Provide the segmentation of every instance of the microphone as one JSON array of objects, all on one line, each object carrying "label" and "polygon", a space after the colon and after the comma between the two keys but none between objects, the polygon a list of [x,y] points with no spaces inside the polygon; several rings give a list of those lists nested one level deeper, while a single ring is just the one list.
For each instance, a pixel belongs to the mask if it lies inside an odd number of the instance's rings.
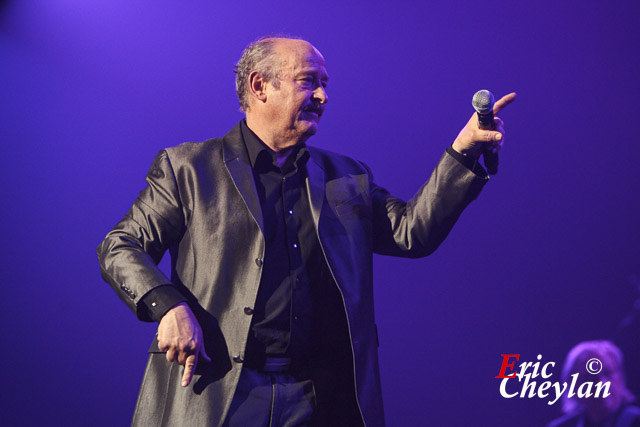
[{"label": "microphone", "polygon": [[[495,100],[493,94],[487,90],[480,90],[474,94],[472,101],[472,105],[477,113],[478,119],[478,125],[480,129],[487,130],[491,130],[495,129],[495,125],[493,112],[493,108]],[[498,155],[487,150],[483,154],[485,165],[489,174],[493,175],[497,174],[498,164]]]}]

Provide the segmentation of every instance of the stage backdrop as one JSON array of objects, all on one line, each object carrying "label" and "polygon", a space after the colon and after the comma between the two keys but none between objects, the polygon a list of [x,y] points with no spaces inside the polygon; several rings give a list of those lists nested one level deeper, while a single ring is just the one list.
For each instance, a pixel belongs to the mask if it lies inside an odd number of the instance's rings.
[{"label": "stage backdrop", "polygon": [[[305,37],[325,55],[331,79],[328,89],[330,100],[318,134],[308,143],[360,159],[372,168],[377,182],[406,199],[427,179],[435,163],[469,118],[473,92],[486,87],[499,96],[517,90],[519,98],[501,114],[508,130],[498,173],[462,217],[448,239],[433,256],[419,260],[375,258],[376,309],[386,416],[389,426],[430,425],[542,425],[559,414],[559,404],[547,405],[548,399],[501,398],[497,376],[504,354],[520,354],[520,361],[555,361],[554,382],[567,350],[580,340],[611,337],[637,297],[640,245],[640,146],[638,131],[640,2],[634,1],[329,1],[323,2],[62,0],[42,1],[17,0],[0,2],[0,111],[2,218],[1,378],[0,421],[3,425],[128,425],[156,325],[139,323],[100,277],[94,249],[135,199],[154,154],[163,147],[222,135],[242,118],[235,99],[233,66],[245,45],[264,33],[279,32]],[[637,347],[625,347],[634,390],[639,391]],[[637,343],[637,328],[624,333]]]}]

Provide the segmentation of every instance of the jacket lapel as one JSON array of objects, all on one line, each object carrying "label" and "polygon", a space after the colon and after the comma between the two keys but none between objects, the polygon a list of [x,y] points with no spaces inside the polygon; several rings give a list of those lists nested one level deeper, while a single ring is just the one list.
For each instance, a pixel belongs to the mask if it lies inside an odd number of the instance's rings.
[{"label": "jacket lapel", "polygon": [[236,188],[241,195],[247,207],[264,236],[264,229],[262,213],[256,189],[252,170],[245,145],[241,135],[240,124],[238,124],[225,135],[223,139],[223,154],[225,164],[231,176]]},{"label": "jacket lapel", "polygon": [[309,197],[310,205],[313,218],[316,228],[319,232],[319,223],[325,191],[324,178],[324,170],[315,162],[313,155],[306,164],[307,172],[307,190]]}]

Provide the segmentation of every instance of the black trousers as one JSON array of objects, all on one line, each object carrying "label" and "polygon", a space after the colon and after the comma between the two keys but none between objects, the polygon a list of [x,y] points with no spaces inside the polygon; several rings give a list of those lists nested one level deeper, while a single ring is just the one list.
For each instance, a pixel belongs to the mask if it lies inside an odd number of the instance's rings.
[{"label": "black trousers", "polygon": [[294,376],[288,373],[266,373],[244,367],[224,425],[230,427],[245,427],[249,426],[262,427],[284,427],[307,426],[311,423],[316,411],[316,397],[312,380],[298,381]]}]

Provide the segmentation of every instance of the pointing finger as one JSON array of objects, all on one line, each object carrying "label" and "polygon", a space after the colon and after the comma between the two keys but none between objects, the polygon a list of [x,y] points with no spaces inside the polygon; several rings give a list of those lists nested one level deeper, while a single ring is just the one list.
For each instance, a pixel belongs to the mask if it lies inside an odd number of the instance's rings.
[{"label": "pointing finger", "polygon": [[195,354],[187,357],[185,364],[184,372],[182,379],[182,386],[185,387],[189,385],[192,379],[197,363],[198,356]]},{"label": "pointing finger", "polygon": [[506,95],[499,100],[495,102],[493,110],[494,115],[501,111],[501,110],[515,100],[516,96],[516,92],[513,92],[507,95]]}]

